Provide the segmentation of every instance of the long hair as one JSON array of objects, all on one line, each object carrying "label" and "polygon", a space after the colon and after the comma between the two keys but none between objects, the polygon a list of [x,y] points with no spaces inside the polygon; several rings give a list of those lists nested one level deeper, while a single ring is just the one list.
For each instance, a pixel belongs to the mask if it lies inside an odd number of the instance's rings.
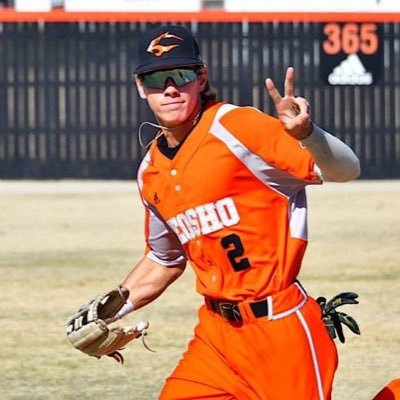
[{"label": "long hair", "polygon": [[202,103],[205,104],[210,101],[216,101],[218,93],[217,92],[216,88],[214,88],[211,84],[209,80],[208,79],[205,88],[200,94]]},{"label": "long hair", "polygon": [[[201,100],[203,105],[210,101],[216,101],[217,99],[218,93],[216,88],[212,86],[209,77],[207,77],[207,81],[204,89],[200,94]],[[196,72],[199,73],[206,66],[202,66],[198,68],[197,67]]]}]

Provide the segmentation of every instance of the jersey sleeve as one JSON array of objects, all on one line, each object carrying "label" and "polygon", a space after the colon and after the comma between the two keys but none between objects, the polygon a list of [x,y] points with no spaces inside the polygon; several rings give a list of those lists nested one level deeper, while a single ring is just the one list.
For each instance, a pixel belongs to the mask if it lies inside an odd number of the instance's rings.
[{"label": "jersey sleeve", "polygon": [[187,260],[186,254],[177,236],[159,214],[156,209],[151,206],[143,197],[143,173],[150,161],[150,152],[147,152],[139,167],[137,175],[137,184],[140,196],[145,207],[145,236],[146,244],[145,253],[150,259],[159,264],[166,266],[173,266],[185,263]]},{"label": "jersey sleeve", "polygon": [[231,111],[222,117],[220,123],[252,152],[277,169],[286,172],[306,184],[311,183],[321,183],[321,179],[316,173],[314,169],[314,161],[309,151],[298,141],[286,133],[281,122],[276,118],[266,114],[252,107],[239,107]]},{"label": "jersey sleeve", "polygon": [[166,266],[172,266],[182,264],[186,262],[187,258],[184,250],[176,235],[166,223],[162,219],[155,210],[146,205],[145,218],[146,256],[157,263]]}]

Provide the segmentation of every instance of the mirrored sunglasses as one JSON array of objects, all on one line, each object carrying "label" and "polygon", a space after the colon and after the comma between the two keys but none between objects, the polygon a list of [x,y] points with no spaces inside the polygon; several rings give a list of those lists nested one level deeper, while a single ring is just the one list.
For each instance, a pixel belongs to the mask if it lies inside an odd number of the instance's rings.
[{"label": "mirrored sunglasses", "polygon": [[159,89],[163,89],[168,78],[172,79],[176,86],[180,87],[185,85],[196,80],[198,74],[192,69],[172,69],[174,70],[158,71],[152,73],[140,75],[140,79],[146,88]]}]

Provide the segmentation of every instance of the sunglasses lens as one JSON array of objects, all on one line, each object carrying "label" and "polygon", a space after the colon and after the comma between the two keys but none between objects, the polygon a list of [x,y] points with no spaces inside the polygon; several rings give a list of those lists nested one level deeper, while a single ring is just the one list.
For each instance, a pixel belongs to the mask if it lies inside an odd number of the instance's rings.
[{"label": "sunglasses lens", "polygon": [[185,85],[193,81],[197,78],[196,72],[190,69],[174,69],[176,70],[162,71],[157,71],[153,73],[144,75],[142,78],[142,82],[146,88],[163,89],[167,80],[168,79],[172,79],[176,86],[180,87]]}]

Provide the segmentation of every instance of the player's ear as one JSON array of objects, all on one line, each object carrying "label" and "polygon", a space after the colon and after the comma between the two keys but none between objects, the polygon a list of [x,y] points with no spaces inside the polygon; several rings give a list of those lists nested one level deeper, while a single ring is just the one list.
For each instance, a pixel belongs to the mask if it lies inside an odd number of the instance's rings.
[{"label": "player's ear", "polygon": [[204,91],[205,88],[208,80],[208,71],[206,66],[204,66],[197,72],[198,76],[198,80],[200,92]]},{"label": "player's ear", "polygon": [[146,93],[145,92],[144,86],[142,82],[136,74],[134,77],[137,89],[139,94],[142,99],[146,99],[147,97]]}]

